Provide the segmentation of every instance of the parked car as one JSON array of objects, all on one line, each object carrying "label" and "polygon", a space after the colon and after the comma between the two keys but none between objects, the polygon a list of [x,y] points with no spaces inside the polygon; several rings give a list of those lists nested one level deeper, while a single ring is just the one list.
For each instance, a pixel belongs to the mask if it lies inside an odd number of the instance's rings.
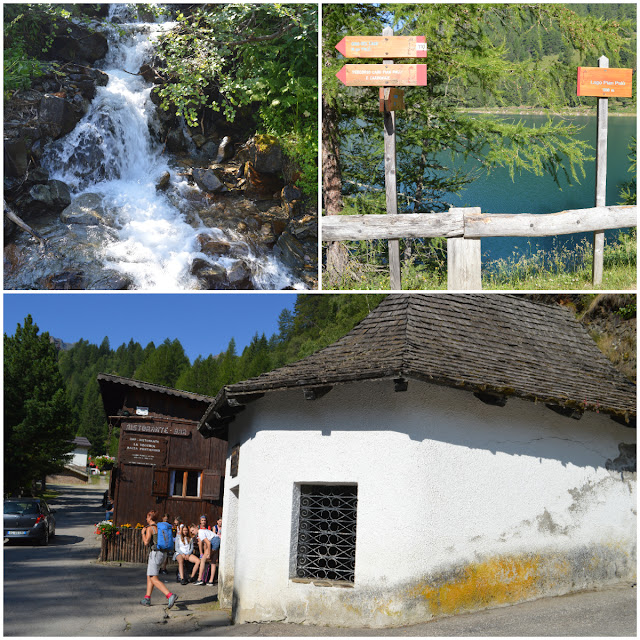
[{"label": "parked car", "polygon": [[43,545],[47,545],[49,541],[55,534],[55,522],[54,511],[50,509],[44,500],[37,498],[13,498],[4,500],[4,538],[15,539],[36,540]]}]

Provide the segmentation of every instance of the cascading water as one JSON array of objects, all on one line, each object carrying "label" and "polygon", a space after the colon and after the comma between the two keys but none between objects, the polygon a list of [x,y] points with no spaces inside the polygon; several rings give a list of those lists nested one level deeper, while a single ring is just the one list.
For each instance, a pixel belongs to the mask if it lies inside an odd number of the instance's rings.
[{"label": "cascading water", "polygon": [[[101,69],[110,76],[106,86],[99,87],[87,113],[71,133],[47,146],[42,162],[52,178],[66,182],[75,197],[89,192],[103,197],[103,207],[116,222],[110,229],[90,229],[96,259],[101,260],[106,270],[122,274],[134,289],[170,291],[202,288],[197,278],[191,274],[191,266],[196,257],[214,266],[231,267],[234,259],[228,256],[213,258],[200,252],[198,238],[203,231],[233,243],[242,239],[218,229],[204,228],[185,215],[175,198],[155,189],[160,177],[169,170],[173,193],[185,196],[199,188],[190,185],[173,170],[161,144],[150,133],[155,108],[150,99],[151,87],[138,73],[140,66],[151,58],[154,37],[172,27],[172,23],[154,23],[132,22],[127,16],[127,5],[110,5],[110,19],[121,24],[109,30],[109,51]],[[303,288],[272,255],[256,255],[251,250],[244,250],[243,261],[250,266],[252,287],[259,289]]]}]

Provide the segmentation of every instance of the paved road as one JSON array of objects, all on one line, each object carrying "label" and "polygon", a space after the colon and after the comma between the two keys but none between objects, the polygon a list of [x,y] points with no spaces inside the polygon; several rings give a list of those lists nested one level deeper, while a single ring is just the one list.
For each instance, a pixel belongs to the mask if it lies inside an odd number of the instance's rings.
[{"label": "paved road", "polygon": [[94,524],[102,519],[104,512],[100,506],[103,488],[56,487],[63,493],[52,505],[56,510],[57,534],[48,548],[16,543],[4,545],[4,636],[182,636],[408,636],[636,636],[636,589],[629,585],[598,591],[545,599],[513,606],[451,617],[420,625],[387,630],[330,628],[279,624],[230,625],[227,613],[219,610],[215,588],[177,585],[167,579],[169,588],[180,595],[175,607],[167,612],[162,595],[154,593],[150,609],[140,606],[139,601],[145,590],[145,568],[140,565],[114,564],[102,565],[96,562],[99,552],[99,538],[94,533]]}]

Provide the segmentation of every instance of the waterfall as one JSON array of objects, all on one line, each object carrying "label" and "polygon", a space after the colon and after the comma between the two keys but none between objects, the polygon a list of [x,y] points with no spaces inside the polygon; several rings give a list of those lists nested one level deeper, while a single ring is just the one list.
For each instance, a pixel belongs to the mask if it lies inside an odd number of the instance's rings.
[{"label": "waterfall", "polygon": [[[199,189],[179,176],[161,142],[154,138],[151,131],[155,108],[150,99],[151,86],[137,73],[141,65],[152,58],[154,39],[174,25],[170,22],[134,22],[128,5],[110,5],[109,19],[118,24],[108,28],[109,52],[100,67],[109,77],[107,86],[99,87],[87,113],[71,133],[47,146],[42,162],[52,177],[68,184],[74,197],[86,193],[102,195],[105,207],[115,219],[115,224],[97,251],[97,256],[108,270],[119,272],[132,282],[132,288],[153,291],[179,291],[199,288],[198,280],[190,271],[196,257],[212,265],[228,266],[234,259],[227,257],[216,260],[199,252],[198,235],[203,233],[224,235],[223,231],[203,227],[201,222],[188,219],[175,196]],[[289,286],[303,288],[274,257],[249,253],[243,260],[251,266],[251,281],[254,288],[279,289]],[[159,179],[167,170],[171,175],[172,198],[155,188]],[[228,242],[236,242],[237,238],[227,237]]]}]

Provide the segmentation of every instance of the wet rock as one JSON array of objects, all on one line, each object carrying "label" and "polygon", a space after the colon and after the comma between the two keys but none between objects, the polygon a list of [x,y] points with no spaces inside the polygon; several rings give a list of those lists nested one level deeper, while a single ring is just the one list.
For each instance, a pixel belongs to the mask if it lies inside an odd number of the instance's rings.
[{"label": "wet rock", "polygon": [[104,57],[108,51],[108,43],[106,38],[102,33],[94,32],[83,26],[59,18],[58,23],[61,28],[53,39],[52,44],[46,54],[49,59],[66,61],[64,62],[92,63]]},{"label": "wet rock", "polygon": [[87,282],[87,278],[82,272],[74,271],[66,271],[61,273],[53,274],[40,280],[41,288],[52,290],[81,290],[86,289]]},{"label": "wet rock", "polygon": [[249,149],[249,154],[252,164],[256,171],[263,173],[281,173],[282,169],[282,150],[277,140],[274,136],[266,135],[256,135]]},{"label": "wet rock", "polygon": [[55,139],[70,132],[81,118],[82,114],[76,112],[68,101],[61,97],[50,95],[44,95],[40,103],[39,114],[41,123],[49,136]]},{"label": "wet rock", "polygon": [[227,269],[227,278],[231,287],[235,289],[253,289],[253,285],[251,281],[251,271],[247,264],[243,261],[239,260]]},{"label": "wet rock", "polygon": [[25,184],[31,185],[32,184],[43,184],[49,182],[49,174],[47,170],[41,167],[37,167],[29,171],[26,179]]},{"label": "wet rock", "polygon": [[103,224],[105,221],[105,210],[103,206],[103,199],[101,195],[90,193],[86,193],[75,198],[71,204],[63,210],[60,216],[61,221],[66,224],[94,225]]},{"label": "wet rock", "polygon": [[280,194],[281,203],[283,208],[291,218],[300,214],[303,207],[301,190],[291,185],[285,185]]},{"label": "wet rock", "polygon": [[246,196],[251,198],[272,200],[278,198],[283,186],[283,182],[281,178],[275,174],[271,173],[262,173],[258,170],[249,162],[245,168],[245,173],[247,180],[244,190]]},{"label": "wet rock", "polygon": [[199,133],[198,133],[191,135],[191,138],[194,143],[199,150],[207,141],[205,137],[205,136]]},{"label": "wet rock", "polygon": [[225,186],[213,171],[214,170],[208,169],[193,168],[192,175],[197,185],[203,190],[212,193],[219,191]]},{"label": "wet rock", "polygon": [[230,138],[226,135],[222,140],[218,148],[217,156],[215,162],[219,164],[229,160],[233,157],[234,153],[234,148]]},{"label": "wet rock", "polygon": [[19,212],[28,217],[39,216],[47,214],[53,215],[60,212],[71,203],[71,198],[69,190],[66,184],[57,180],[51,180],[45,184],[36,184],[31,187],[26,194],[22,195],[16,202]]},{"label": "wet rock", "polygon": [[28,165],[28,160],[27,149],[24,136],[14,140],[4,140],[4,172],[5,176],[14,177],[21,177],[26,173]]},{"label": "wet rock", "polygon": [[112,291],[121,290],[129,290],[133,284],[132,279],[117,272],[110,272],[105,273],[102,277],[98,278],[90,283],[87,287],[88,290],[108,290]]},{"label": "wet rock", "polygon": [[202,235],[198,237],[200,244],[200,251],[207,255],[225,255],[229,253],[231,245],[227,240],[213,238],[210,236]]},{"label": "wet rock", "polygon": [[268,223],[262,225],[259,232],[259,242],[269,247],[273,247],[277,240],[277,236],[274,231],[272,226]]},{"label": "wet rock", "polygon": [[217,156],[218,150],[218,146],[215,142],[211,141],[207,141],[200,149],[200,156],[204,159],[209,161]]},{"label": "wet rock", "polygon": [[170,179],[170,173],[167,171],[168,172],[164,172],[158,181],[156,185],[156,190],[166,190],[169,185]]},{"label": "wet rock", "polygon": [[[10,243],[4,247],[3,258],[4,276],[10,276],[21,271],[26,261],[24,252],[14,243]],[[6,225],[5,228],[5,238],[7,237],[6,230]],[[5,217],[5,226],[7,220]]]},{"label": "wet rock", "polygon": [[195,259],[191,268],[191,274],[196,276],[200,281],[205,289],[216,290],[224,289],[228,288],[229,282],[228,282],[226,269],[222,266],[217,264],[213,265],[202,259]]},{"label": "wet rock", "polygon": [[139,70],[139,74],[143,77],[146,82],[150,83],[159,84],[163,83],[163,79],[153,67],[148,64],[143,64]]},{"label": "wet rock", "polygon": [[182,129],[178,128],[174,128],[169,131],[167,135],[166,142],[167,149],[172,152],[175,153],[183,152],[187,150],[188,144],[183,133]]}]

